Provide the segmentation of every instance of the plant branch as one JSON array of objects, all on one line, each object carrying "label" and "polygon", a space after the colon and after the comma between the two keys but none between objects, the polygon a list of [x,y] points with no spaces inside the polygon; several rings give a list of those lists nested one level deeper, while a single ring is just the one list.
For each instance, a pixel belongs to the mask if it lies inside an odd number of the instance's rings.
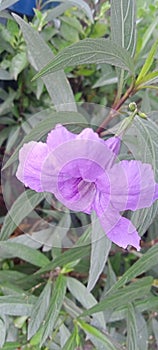
[{"label": "plant branch", "polygon": [[134,88],[134,84],[132,83],[131,85],[125,93],[120,99],[117,103],[115,99],[113,106],[112,104],[112,109],[109,114],[106,118],[98,128],[96,131],[99,135],[102,132],[109,123],[115,116],[117,113],[117,112],[127,99],[133,94]]}]

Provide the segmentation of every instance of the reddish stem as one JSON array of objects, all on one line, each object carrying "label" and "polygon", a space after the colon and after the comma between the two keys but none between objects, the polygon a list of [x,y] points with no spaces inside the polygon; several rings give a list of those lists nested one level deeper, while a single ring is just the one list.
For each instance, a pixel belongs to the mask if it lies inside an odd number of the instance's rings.
[{"label": "reddish stem", "polygon": [[99,134],[104,131],[105,128],[109,123],[112,119],[117,113],[116,113],[133,92],[133,83],[128,89],[124,95],[122,96],[118,102],[113,104],[112,109],[107,117],[98,128],[98,129],[95,131]]}]

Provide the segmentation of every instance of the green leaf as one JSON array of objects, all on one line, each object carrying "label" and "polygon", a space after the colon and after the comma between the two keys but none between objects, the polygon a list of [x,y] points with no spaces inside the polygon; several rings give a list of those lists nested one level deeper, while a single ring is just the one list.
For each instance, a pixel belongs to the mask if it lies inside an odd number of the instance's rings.
[{"label": "green leaf", "polygon": [[[138,349],[141,350],[148,350],[148,330],[147,323],[144,318],[142,314],[141,313],[136,311],[135,314],[136,324],[137,333],[138,345]],[[136,310],[136,308],[134,309]]]},{"label": "green leaf", "polygon": [[[124,141],[127,146],[132,153],[135,159],[140,159],[143,163],[147,163],[151,164],[155,175],[156,182],[158,182],[158,146],[157,142],[158,128],[157,124],[150,119],[146,120],[136,116],[133,123],[132,127],[127,131],[125,136]],[[132,213],[131,214],[131,218],[132,222],[135,226],[141,236],[146,232],[150,225],[153,221],[157,213],[158,205],[158,201],[155,202],[150,208],[146,208],[138,210]],[[133,135],[135,144],[130,143],[130,138]]]},{"label": "green leaf", "polygon": [[4,321],[0,318],[0,348],[2,348],[4,344],[6,336],[6,325]]},{"label": "green leaf", "polygon": [[63,303],[65,311],[66,311],[68,315],[71,315],[69,316],[73,319],[76,319],[81,313],[81,308],[78,306],[77,306],[75,302],[74,302],[70,299],[66,297],[65,298],[64,303]]},{"label": "green leaf", "polygon": [[28,327],[28,339],[29,339],[37,332],[45,317],[47,312],[50,300],[51,290],[51,283],[52,282],[48,281],[42,292],[38,298],[32,310]]},{"label": "green leaf", "polygon": [[139,87],[140,88],[142,87],[141,84],[143,85],[146,84],[150,85],[148,84],[153,84],[158,82],[158,71],[154,71],[152,72],[151,72],[148,74],[143,78],[142,79],[140,84]]},{"label": "green leaf", "polygon": [[41,345],[43,345],[46,340],[53,330],[60,312],[62,306],[66,291],[66,277],[62,275],[59,275],[55,283],[50,302],[49,307],[49,309],[44,320],[42,328],[42,336]]},{"label": "green leaf", "polygon": [[21,344],[20,346],[20,343],[16,342],[6,342],[2,349],[0,350],[14,350],[20,348]]},{"label": "green leaf", "polygon": [[20,127],[19,125],[15,125],[14,127],[13,125],[9,134],[5,149],[6,154],[11,152],[11,149],[17,145],[17,140],[19,139],[20,135]]},{"label": "green leaf", "polygon": [[49,11],[47,11],[47,15],[46,18],[47,22],[51,21],[62,15],[67,9],[71,7],[71,4],[69,4],[66,2],[67,3],[63,2],[65,3],[61,3],[57,6],[53,8],[49,9]]},{"label": "green leaf", "polygon": [[[68,328],[68,326],[67,326],[62,322],[59,328],[60,336],[60,343],[62,350],[64,346],[71,335],[72,334],[72,330],[71,333]],[[59,322],[61,321],[59,318]]]},{"label": "green leaf", "polygon": [[8,71],[1,68],[0,69],[0,80],[11,80],[11,76],[9,72]]},{"label": "green leaf", "polygon": [[73,6],[75,6],[81,9],[87,16],[90,20],[92,22],[93,22],[93,18],[91,9],[87,3],[85,1],[81,0],[61,0],[59,5],[51,10],[49,10],[46,18],[48,21],[53,19],[51,18],[56,18],[66,11],[69,8]]},{"label": "green leaf", "polygon": [[148,27],[147,25],[147,30],[145,32],[142,37],[141,44],[138,48],[138,53],[137,51],[136,56],[140,54],[141,50],[142,52],[143,50],[146,46],[148,42],[151,37],[152,34],[158,23],[158,18],[156,17]]},{"label": "green leaf", "polygon": [[64,21],[61,22],[60,33],[63,38],[67,41],[71,43],[78,41],[79,41],[79,33],[77,29],[73,26],[71,24],[71,17],[70,19],[70,24],[69,24]]},{"label": "green leaf", "polygon": [[127,1],[122,0],[118,1],[119,0],[111,0],[111,37],[114,42],[119,45],[126,49],[130,54],[132,58],[134,55],[136,43],[136,1],[134,0],[125,0]]},{"label": "green leaf", "polygon": [[20,52],[16,54],[11,61],[10,69],[10,73],[13,79],[14,78],[16,81],[19,74],[20,74],[23,69],[27,66],[28,62],[26,52]]},{"label": "green leaf", "polygon": [[[69,230],[71,225],[71,217],[69,213],[67,212],[68,213],[64,213],[61,218],[57,225],[55,226],[53,230],[52,231],[52,227],[50,227],[51,232],[49,235],[48,239],[44,241],[43,251],[51,250],[49,249],[52,248],[52,255],[54,258],[54,253],[57,247],[57,251],[59,252],[59,248],[62,248],[62,242],[66,234]],[[37,238],[36,238],[38,241],[38,236],[36,235]],[[35,238],[35,235],[34,236]],[[43,240],[43,237],[42,238]],[[71,270],[71,267],[70,268]]]},{"label": "green leaf", "polygon": [[[91,294],[83,284],[76,279],[69,277],[67,279],[67,286],[71,293],[80,304],[83,305],[86,309],[91,307],[97,304],[97,302],[93,295]],[[96,315],[96,318],[99,323],[101,327],[105,327],[105,322],[103,313],[98,313],[100,314]]]},{"label": "green leaf", "polygon": [[156,341],[157,347],[158,345],[158,321],[157,320],[153,318],[152,321],[152,327]]},{"label": "green leaf", "polygon": [[6,127],[0,131],[0,148],[2,146],[3,142],[7,139],[9,134],[12,130],[12,129],[11,125],[10,127]]},{"label": "green leaf", "polygon": [[51,262],[47,265],[41,269],[39,270],[37,274],[41,274],[42,273],[47,272],[59,266],[61,267],[71,262],[81,259],[89,254],[90,250],[90,246],[88,245],[84,245],[86,246],[79,247],[75,247],[63,253],[57,257]]},{"label": "green leaf", "polygon": [[76,334],[75,330],[74,330],[69,338],[66,342],[63,348],[61,349],[64,350],[74,350],[76,347],[77,346],[76,341]]},{"label": "green leaf", "polygon": [[1,270],[0,273],[0,279],[2,284],[7,282],[11,284],[16,284],[17,281],[25,276],[26,275],[22,273],[17,271],[12,270],[8,270],[7,272],[7,276],[6,273],[6,271],[5,270]]},{"label": "green leaf", "polygon": [[17,160],[19,151],[23,144],[27,143],[30,141],[35,140],[33,141],[38,141],[43,137],[49,133],[56,125],[56,124],[60,123],[66,126],[66,125],[70,126],[70,124],[77,124],[76,131],[78,128],[80,132],[82,129],[82,124],[87,126],[87,122],[86,120],[83,116],[82,114],[75,112],[55,112],[51,111],[45,119],[41,121],[31,130],[29,134],[25,136],[13,154],[9,159],[5,165],[4,164],[3,170],[7,168],[9,166],[16,160]]},{"label": "green leaf", "polygon": [[1,0],[0,7],[0,11],[4,11],[2,10],[6,9],[13,4],[17,2],[17,0]]},{"label": "green leaf", "polygon": [[153,85],[149,85],[143,84],[139,86],[137,90],[137,91],[143,89],[149,89],[158,90],[158,86]]},{"label": "green leaf", "polygon": [[111,242],[105,234],[104,230],[101,226],[96,214],[92,214],[92,230],[91,241],[92,243],[91,250],[90,266],[88,282],[87,288],[90,292],[94,287],[99,277],[103,270],[108,257],[109,252],[111,247]]},{"label": "green leaf", "polygon": [[106,39],[84,39],[79,42],[72,45],[68,47],[63,50],[47,65],[37,74],[35,75],[34,80],[44,75],[63,69],[67,67],[77,66],[83,64],[88,64],[93,63],[98,64],[107,63],[124,69],[129,71],[134,75],[134,63],[128,52],[126,50],[110,40]]},{"label": "green leaf", "polygon": [[129,268],[117,282],[111,289],[110,292],[119,288],[125,284],[126,283],[147,271],[148,271],[152,268],[158,264],[158,243],[151,248],[136,262]]},{"label": "green leaf", "polygon": [[15,202],[13,204],[11,208],[7,214],[4,221],[1,232],[0,238],[1,242],[2,240],[6,240],[13,232],[27,215],[31,213],[34,208],[43,200],[45,196],[44,193],[38,193],[34,191],[28,190],[27,190],[19,196]]},{"label": "green leaf", "polygon": [[104,334],[101,331],[94,327],[89,324],[85,323],[84,321],[78,320],[77,322],[82,329],[89,335],[91,335],[99,340],[105,347],[106,345],[106,350],[116,350],[121,348],[116,347],[110,339]]},{"label": "green leaf", "polygon": [[151,49],[143,66],[140,72],[136,81],[136,87],[139,86],[147,74],[150,69],[151,65],[152,66],[154,59],[156,53],[158,48],[158,39],[153,45]]},{"label": "green leaf", "polygon": [[[75,6],[83,10],[89,19],[93,22],[93,18],[91,9],[87,3],[85,1],[81,0],[67,0],[66,2],[68,6],[70,4],[71,6]],[[65,3],[65,0],[64,0],[59,1]]]},{"label": "green leaf", "polygon": [[127,312],[127,349],[130,350],[137,350],[138,348],[138,342],[137,331],[137,327],[135,315],[135,311],[133,306],[130,302],[128,305]]},{"label": "green leaf", "polygon": [[[11,258],[12,257],[17,257],[23,260],[27,261],[32,264],[39,267],[42,267],[48,264],[49,260],[46,256],[39,251],[36,250],[32,248],[26,246],[19,243],[15,243],[10,241],[5,241],[7,242],[0,242],[0,250],[1,248],[3,253],[4,252],[6,251],[6,255],[9,254]],[[1,253],[0,255],[1,257]]]},{"label": "green leaf", "polygon": [[151,286],[152,281],[153,281],[152,277],[145,277],[135,282],[128,286],[124,286],[124,288],[119,289],[112,293],[112,295],[107,295],[104,300],[100,301],[97,305],[83,312],[81,316],[93,315],[91,314],[107,310],[114,310],[120,307],[120,304],[123,308],[123,306],[127,306],[128,303],[141,298],[148,293],[149,293]]},{"label": "green leaf", "polygon": [[[51,61],[53,59],[53,55],[52,51],[45,42],[42,38],[39,33],[34,30],[32,26],[26,23],[23,19],[18,16],[14,14],[14,17],[18,24],[19,24],[24,36],[29,54],[29,58],[30,62],[36,70],[42,69],[44,65]],[[70,86],[63,71],[58,73],[52,74],[48,77],[43,78],[44,83],[53,102],[57,110],[62,110],[64,104],[64,109],[71,110],[76,110],[73,94]]]},{"label": "green leaf", "polygon": [[109,85],[118,83],[118,78],[116,76],[112,77],[109,77],[108,79],[107,74],[105,74],[101,76],[93,86],[93,88],[95,88]]},{"label": "green leaf", "polygon": [[[146,334],[145,336],[146,330],[141,328],[144,327],[145,329],[146,325],[145,321],[143,317],[144,316],[141,316],[141,313],[157,309],[158,305],[158,302],[157,297],[150,293],[151,294],[147,294],[142,300],[137,300],[133,302],[136,312],[136,317],[138,333],[139,341],[141,344],[145,344],[144,343],[144,340],[141,339],[141,335],[144,331],[144,336],[146,340]],[[126,319],[127,315],[127,311],[128,303],[127,305],[121,306],[115,311],[112,312],[109,318],[109,313],[107,316],[107,321],[110,322],[114,322],[119,321],[123,319]],[[140,350],[146,350],[145,345],[144,345],[144,349],[141,345],[140,347]],[[141,326],[142,323],[142,327]]]},{"label": "green leaf", "polygon": [[28,315],[29,317],[33,304],[32,298],[28,298],[25,296],[19,296],[21,295],[16,296],[12,295],[13,296],[0,296],[0,310],[1,314],[5,315],[20,316],[24,316]]},{"label": "green leaf", "polygon": [[[13,107],[13,102],[15,98],[16,94],[16,92],[11,92],[13,93],[8,94],[8,96],[3,103],[0,104],[0,116],[2,116],[8,114],[10,111],[11,113],[11,111]],[[8,123],[5,124],[9,124],[11,122],[15,123],[13,121],[9,120],[11,118],[8,118]]]}]

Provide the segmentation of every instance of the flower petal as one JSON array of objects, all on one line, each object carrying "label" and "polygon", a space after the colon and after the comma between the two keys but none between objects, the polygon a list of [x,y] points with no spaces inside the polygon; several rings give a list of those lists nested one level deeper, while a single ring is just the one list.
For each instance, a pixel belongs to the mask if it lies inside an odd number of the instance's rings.
[{"label": "flower petal", "polygon": [[16,175],[19,180],[24,183],[25,186],[30,188],[38,192],[42,192],[43,190],[42,186],[41,185],[41,173],[43,164],[48,154],[48,149],[47,145],[41,142],[36,142],[32,141],[27,144],[24,144],[19,153],[19,164]]},{"label": "flower petal", "polygon": [[59,190],[58,185],[58,178],[60,173],[64,173],[69,178],[76,178],[80,177],[84,180],[88,182],[95,181],[97,176],[104,172],[104,170],[109,163],[113,157],[113,153],[103,144],[92,140],[82,139],[75,139],[60,145],[50,153],[43,165],[42,172],[42,180],[43,190],[46,191],[52,192],[56,195]]},{"label": "flower petal", "polygon": [[112,137],[105,141],[105,143],[112,152],[116,155],[118,155],[120,150],[121,144],[121,139],[119,137],[115,136],[113,137]]},{"label": "flower petal", "polygon": [[140,161],[131,160],[131,161],[124,160],[113,166],[108,172],[109,180],[111,185],[110,192],[111,198],[111,202],[115,208],[119,211],[130,209],[135,211],[135,210],[147,207],[149,207],[153,204],[154,200],[155,187],[156,185],[154,178],[154,173],[150,164],[144,164]]},{"label": "flower petal", "polygon": [[85,139],[88,140],[97,141],[95,142],[103,144],[105,143],[104,140],[101,139],[96,132],[95,132],[90,128],[85,128],[81,133],[77,135],[77,139],[80,140],[84,139],[85,141]]},{"label": "flower petal", "polygon": [[65,142],[75,139],[77,135],[74,134],[68,131],[63,125],[59,124],[57,124],[55,128],[49,133],[47,137],[47,142],[46,140],[48,147],[52,150],[53,150],[57,147]]},{"label": "flower petal", "polygon": [[131,221],[124,217],[120,216],[118,212],[113,209],[109,210],[108,210],[100,217],[99,218],[100,222],[108,238],[113,242],[121,247],[125,249],[129,245],[133,246],[134,247],[138,250],[140,250],[140,238],[136,229],[132,223],[131,222]]},{"label": "flower petal", "polygon": [[139,251],[140,249],[140,238],[133,224],[127,218],[123,217],[120,216],[120,220],[118,220],[117,224],[108,232],[107,233],[108,238],[113,242],[123,248],[126,249],[128,245],[130,245],[134,247]]},{"label": "flower petal", "polygon": [[156,184],[155,189],[153,201],[157,200],[158,198],[158,184]]}]

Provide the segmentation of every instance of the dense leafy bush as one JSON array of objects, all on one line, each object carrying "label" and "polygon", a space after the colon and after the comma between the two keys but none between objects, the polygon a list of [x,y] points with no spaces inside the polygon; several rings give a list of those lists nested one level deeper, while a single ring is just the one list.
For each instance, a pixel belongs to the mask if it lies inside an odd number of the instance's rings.
[{"label": "dense leafy bush", "polygon": [[[94,212],[90,215],[69,210],[49,192],[37,192],[24,187],[16,178],[19,151],[23,145],[33,140],[45,142],[47,134],[59,123],[66,126],[68,130],[77,135],[87,128],[94,129],[102,139],[107,140],[114,134],[122,136],[122,144],[117,160],[138,160],[152,165],[156,183],[158,180],[158,160],[157,139],[158,135],[157,116],[158,101],[157,96],[157,52],[158,42],[157,33],[158,23],[157,19],[158,1],[138,1],[130,0],[118,2],[117,0],[92,2],[73,0],[61,1],[60,5],[45,12],[39,6],[33,19],[22,18],[5,10],[13,1],[2,0],[0,4],[1,17],[0,30],[0,83],[0,139],[2,171],[1,176],[0,219],[1,229],[0,254],[0,348],[5,350],[14,349],[57,349],[72,350],[76,349],[139,350],[156,349],[158,345],[157,329],[158,325],[157,274],[158,256],[157,231],[157,201],[147,208],[126,211],[123,215],[132,221],[141,237],[141,252],[137,251],[131,246],[126,250],[110,242]],[[38,165],[38,157],[33,163]]]}]

